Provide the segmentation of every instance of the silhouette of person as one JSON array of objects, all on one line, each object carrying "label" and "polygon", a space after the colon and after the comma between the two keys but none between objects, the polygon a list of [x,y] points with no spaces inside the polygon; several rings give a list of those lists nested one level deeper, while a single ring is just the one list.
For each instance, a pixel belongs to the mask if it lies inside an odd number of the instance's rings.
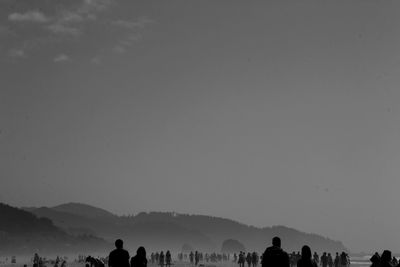
[{"label": "silhouette of person", "polygon": [[145,248],[141,246],[141,247],[138,248],[135,256],[131,258],[130,265],[132,267],[147,267],[147,263],[146,252]]},{"label": "silhouette of person", "polygon": [[239,260],[238,258],[239,267],[244,267],[245,259],[244,254],[245,253],[241,251],[239,254]]},{"label": "silhouette of person", "polygon": [[34,254],[33,263],[33,267],[39,267],[39,263],[40,259],[38,253],[36,253]]},{"label": "silhouette of person", "polygon": [[200,258],[199,252],[197,251],[195,251],[195,266],[197,266]]},{"label": "silhouette of person", "polygon": [[192,263],[193,265],[194,259],[194,254],[192,250],[189,255],[191,265]]},{"label": "silhouette of person", "polygon": [[397,258],[393,256],[392,261],[393,262],[391,262],[393,266],[397,266],[399,263],[397,259],[395,259]]},{"label": "silhouette of person", "polygon": [[333,267],[333,259],[331,253],[328,253],[327,260],[328,265],[329,267]]},{"label": "silhouette of person", "polygon": [[250,252],[249,251],[246,257],[246,260],[248,267],[251,267],[251,263],[252,259]]},{"label": "silhouette of person", "polygon": [[128,251],[124,250],[123,247],[123,242],[120,238],[115,241],[115,247],[117,248],[110,252],[109,256],[108,265],[110,267],[129,267],[129,261],[130,257]]},{"label": "silhouette of person", "polygon": [[168,250],[166,253],[166,266],[169,267],[171,266],[171,263],[172,259],[170,251]]},{"label": "silhouette of person", "polygon": [[162,250],[159,256],[159,265],[162,267],[164,266],[165,257],[163,252]]},{"label": "silhouette of person", "polygon": [[322,267],[327,267],[328,263],[328,258],[326,253],[325,251],[321,257],[321,261]]},{"label": "silhouette of person", "polygon": [[349,266],[349,262],[350,264],[348,256],[345,252],[342,252],[340,256],[340,265],[343,267]]},{"label": "silhouette of person", "polygon": [[371,267],[379,267],[380,263],[380,257],[378,253],[376,252],[370,259],[371,263],[372,261]]},{"label": "silhouette of person", "polygon": [[339,267],[340,263],[340,258],[338,252],[336,252],[336,255],[334,261],[334,267]]},{"label": "silhouette of person", "polygon": [[387,250],[384,250],[380,258],[380,267],[392,267],[391,261],[392,261],[391,251]]},{"label": "silhouette of person", "polygon": [[258,259],[259,261],[258,257],[258,254],[255,252],[253,252],[252,255],[252,266],[255,267],[258,265]]},{"label": "silhouette of person", "polygon": [[302,247],[301,253],[301,257],[297,262],[297,267],[317,267],[317,265],[313,259],[312,260],[312,255],[311,250],[309,246],[306,245]]},{"label": "silhouette of person", "polygon": [[287,253],[281,248],[281,239],[278,237],[274,237],[272,240],[272,246],[267,248],[263,254],[262,261],[262,267],[290,267],[289,257]]}]

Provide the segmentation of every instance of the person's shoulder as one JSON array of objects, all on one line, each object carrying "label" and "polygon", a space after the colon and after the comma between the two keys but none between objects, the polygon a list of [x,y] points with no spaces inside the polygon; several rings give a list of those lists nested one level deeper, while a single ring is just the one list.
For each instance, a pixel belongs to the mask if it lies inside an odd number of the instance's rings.
[{"label": "person's shoulder", "polygon": [[268,247],[267,247],[264,252],[264,253],[268,253],[274,250],[274,247],[272,246]]},{"label": "person's shoulder", "polygon": [[286,251],[282,250],[281,250],[283,255],[286,255],[284,256],[289,258],[289,255]]}]

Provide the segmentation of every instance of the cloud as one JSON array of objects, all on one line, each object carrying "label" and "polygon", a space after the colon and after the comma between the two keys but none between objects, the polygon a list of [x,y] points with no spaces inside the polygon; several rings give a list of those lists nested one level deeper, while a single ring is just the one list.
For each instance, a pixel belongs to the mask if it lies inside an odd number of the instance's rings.
[{"label": "cloud", "polygon": [[139,33],[135,34],[130,34],[124,38],[124,39],[120,41],[120,44],[126,46],[131,46],[136,43],[143,39],[142,38],[141,34],[137,34]]},{"label": "cloud", "polygon": [[76,12],[67,11],[63,11],[65,12],[62,12],[59,19],[58,20],[59,23],[79,23],[84,21],[85,19],[83,16]]},{"label": "cloud", "polygon": [[8,55],[11,57],[16,58],[22,58],[26,56],[25,51],[21,49],[12,49],[8,51]]},{"label": "cloud", "polygon": [[55,34],[61,34],[66,35],[77,36],[81,34],[82,32],[79,28],[68,26],[60,23],[57,23],[47,26],[48,29]]},{"label": "cloud", "polygon": [[111,22],[112,25],[125,28],[130,29],[144,28],[146,24],[153,23],[155,22],[145,17],[141,17],[134,21],[124,20],[118,20]]},{"label": "cloud", "polygon": [[97,19],[97,13],[107,8],[111,4],[111,0],[83,0],[81,5],[75,9],[66,9],[59,11],[53,19],[53,23],[47,27],[52,33],[56,34],[60,34],[76,36],[80,35],[85,27],[85,22],[89,21],[93,21]]},{"label": "cloud", "polygon": [[70,61],[70,57],[68,55],[64,54],[60,54],[56,56],[53,60],[53,61],[57,63],[62,62]]},{"label": "cloud", "polygon": [[79,8],[78,12],[82,14],[86,14],[94,12],[102,11],[106,9],[107,7],[111,5],[112,1],[110,0],[84,0],[83,3],[83,5]]},{"label": "cloud", "polygon": [[49,21],[49,20],[42,12],[35,10],[30,10],[32,11],[28,11],[25,13],[13,13],[8,16],[8,20],[15,22],[25,22],[44,23]]},{"label": "cloud", "polygon": [[140,33],[146,25],[150,23],[154,23],[154,21],[145,17],[140,17],[135,20],[116,20],[109,23],[114,26],[122,28],[126,30],[125,35],[121,37],[117,44],[113,47],[113,51],[120,54],[126,52],[129,47],[142,40],[142,34]]}]

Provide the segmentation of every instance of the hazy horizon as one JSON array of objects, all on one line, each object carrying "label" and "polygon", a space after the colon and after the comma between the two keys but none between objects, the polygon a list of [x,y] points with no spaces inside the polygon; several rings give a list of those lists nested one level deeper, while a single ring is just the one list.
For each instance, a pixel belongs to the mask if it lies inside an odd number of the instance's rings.
[{"label": "hazy horizon", "polygon": [[103,208],[117,214],[126,214],[138,211],[171,211],[218,216],[257,226],[284,225],[306,232],[320,234],[342,242],[352,251],[381,251],[400,247],[400,214],[398,210],[400,181],[400,48],[400,2],[363,0],[347,1],[266,1],[262,2],[208,1],[36,0],[1,0],[0,5],[0,201],[17,206],[50,206],[70,202],[80,202]]}]

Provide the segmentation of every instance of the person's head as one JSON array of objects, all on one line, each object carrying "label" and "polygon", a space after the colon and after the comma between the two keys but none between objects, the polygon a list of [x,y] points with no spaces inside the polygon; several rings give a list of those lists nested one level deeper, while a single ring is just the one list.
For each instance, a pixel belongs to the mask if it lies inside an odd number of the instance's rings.
[{"label": "person's head", "polygon": [[384,262],[387,262],[391,261],[392,257],[391,255],[391,251],[388,250],[384,250],[381,256],[381,260]]},{"label": "person's head", "polygon": [[115,245],[117,249],[122,249],[123,247],[123,241],[121,239],[117,239],[115,242]]},{"label": "person's head", "polygon": [[281,247],[281,239],[278,237],[274,237],[272,240],[272,245],[277,247]]},{"label": "person's head", "polygon": [[144,247],[142,246],[138,248],[137,251],[137,255],[139,255],[141,257],[146,257],[146,251]]},{"label": "person's head", "polygon": [[375,253],[371,258],[370,261],[373,263],[379,263],[380,259],[380,258],[379,254]]},{"label": "person's head", "polygon": [[312,255],[310,247],[306,245],[305,245],[302,247],[301,254],[302,259],[308,260],[309,258],[310,260]]}]

